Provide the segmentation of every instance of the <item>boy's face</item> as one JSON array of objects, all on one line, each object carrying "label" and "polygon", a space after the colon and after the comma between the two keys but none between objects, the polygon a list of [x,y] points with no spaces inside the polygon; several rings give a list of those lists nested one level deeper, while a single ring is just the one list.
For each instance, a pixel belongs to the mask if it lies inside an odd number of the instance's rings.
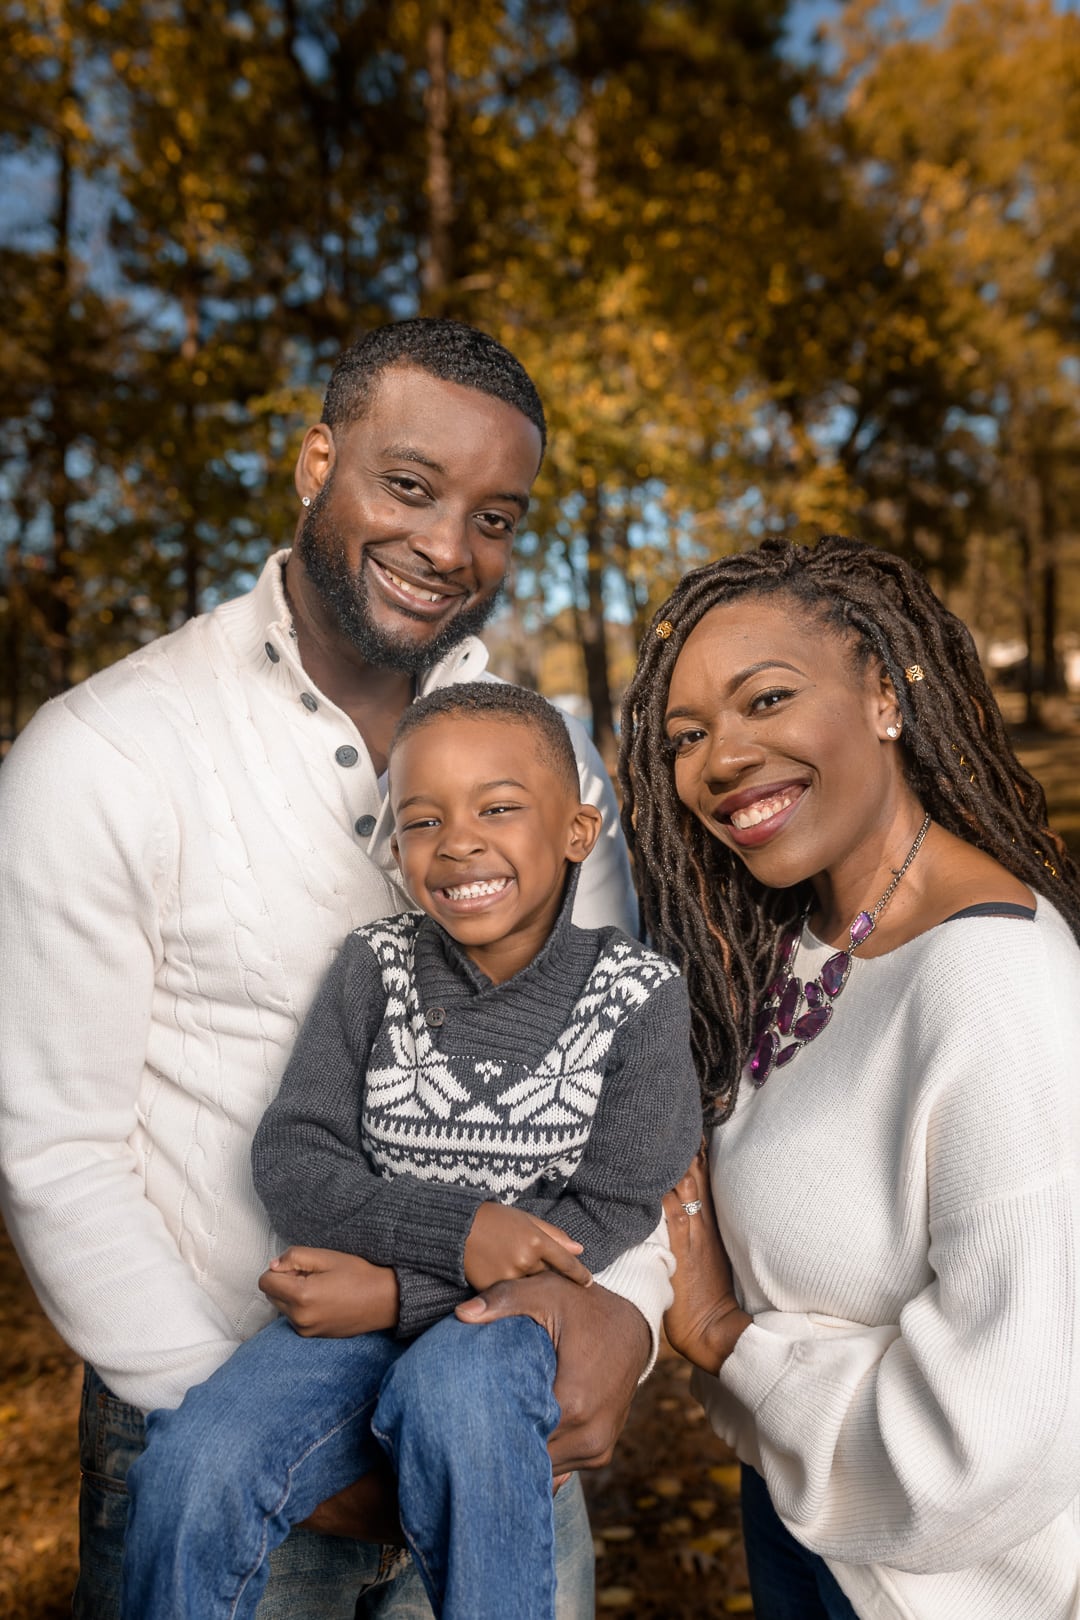
[{"label": "boy's face", "polygon": [[441,924],[495,983],[504,982],[532,961],[549,936],[561,903],[567,862],[582,862],[594,845],[601,823],[597,809],[579,802],[579,794],[547,758],[530,727],[515,718],[439,715],[406,736],[393,750],[389,790],[397,828],[391,845],[407,886],[417,905]]}]

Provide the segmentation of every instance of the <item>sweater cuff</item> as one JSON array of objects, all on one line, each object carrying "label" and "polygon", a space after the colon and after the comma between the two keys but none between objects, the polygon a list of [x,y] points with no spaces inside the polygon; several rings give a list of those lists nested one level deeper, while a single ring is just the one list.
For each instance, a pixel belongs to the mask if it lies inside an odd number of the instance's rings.
[{"label": "sweater cuff", "polygon": [[464,1271],[464,1247],[477,1211],[491,1195],[468,1187],[410,1180],[407,1215],[400,1216],[395,1222],[388,1246],[409,1268],[428,1273],[465,1290],[468,1286]]},{"label": "sweater cuff", "polygon": [[595,1276],[594,1281],[634,1305],[644,1318],[650,1333],[650,1352],[638,1383],[644,1381],[652,1370],[659,1350],[661,1322],[674,1297],[671,1281],[675,1268],[675,1262],[668,1243],[666,1223],[663,1218],[648,1240],[628,1250],[609,1266]]},{"label": "sweater cuff", "polygon": [[396,1268],[399,1297],[399,1310],[396,1337],[400,1339],[412,1338],[450,1314],[459,1303],[472,1296],[471,1290],[448,1282],[441,1278],[407,1268]]}]

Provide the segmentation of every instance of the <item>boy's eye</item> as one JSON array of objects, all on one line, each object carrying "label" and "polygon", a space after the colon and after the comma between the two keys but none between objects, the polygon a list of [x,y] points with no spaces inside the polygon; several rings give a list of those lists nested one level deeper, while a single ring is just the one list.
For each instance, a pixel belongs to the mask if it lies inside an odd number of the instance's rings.
[{"label": "boy's eye", "polygon": [[503,815],[521,808],[521,806],[513,803],[502,803],[486,807],[481,811],[481,815],[489,816],[496,815]]},{"label": "boy's eye", "polygon": [[399,828],[400,833],[433,828],[439,826],[439,821],[437,817],[413,818]]}]

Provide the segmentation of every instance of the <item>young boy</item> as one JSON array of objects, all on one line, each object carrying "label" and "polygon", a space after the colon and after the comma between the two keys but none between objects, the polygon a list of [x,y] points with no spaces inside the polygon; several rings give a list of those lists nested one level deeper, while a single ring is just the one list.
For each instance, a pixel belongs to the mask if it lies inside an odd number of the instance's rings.
[{"label": "young boy", "polygon": [[594,846],[601,818],[580,800],[575,758],[561,717],[544,699],[519,688],[486,682],[441,689],[406,710],[392,745],[389,791],[395,818],[394,853],[419,912],[388,918],[349,935],[316,999],[252,1149],[256,1184],[278,1233],[292,1246],[261,1280],[266,1293],[288,1310],[173,1410],[150,1414],[147,1450],[132,1468],[123,1591],[124,1620],[252,1616],[266,1578],[269,1552],[322,1501],[372,1468],[386,1449],[398,1474],[401,1521],[435,1611],[446,1620],[551,1620],[555,1610],[552,1481],[546,1443],[557,1422],[554,1349],[545,1330],[524,1316],[479,1326],[456,1319],[453,1308],[490,1283],[551,1267],[583,1284],[656,1227],[662,1195],[687,1168],[701,1136],[685,984],[672,966],[615,929],[579,930],[569,920],[578,867]]}]

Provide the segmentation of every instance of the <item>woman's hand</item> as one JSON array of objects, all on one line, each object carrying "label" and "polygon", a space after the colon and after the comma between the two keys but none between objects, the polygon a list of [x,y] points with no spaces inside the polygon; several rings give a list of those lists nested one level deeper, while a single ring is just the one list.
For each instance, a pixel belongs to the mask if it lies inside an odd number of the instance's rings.
[{"label": "woman's hand", "polygon": [[270,1268],[259,1278],[259,1287],[273,1304],[286,1316],[300,1335],[312,1337],[349,1337],[368,1332],[392,1330],[397,1324],[399,1306],[396,1274],[391,1268],[374,1265],[358,1257],[327,1249],[293,1246],[271,1262]]},{"label": "woman's hand", "polygon": [[464,1247],[464,1273],[470,1285],[479,1291],[500,1282],[537,1274],[545,1270],[552,1270],[583,1286],[591,1285],[591,1274],[578,1257],[583,1247],[556,1226],[523,1210],[492,1201],[479,1205]]},{"label": "woman's hand", "polygon": [[[688,1360],[711,1374],[717,1373],[752,1318],[740,1308],[735,1294],[730,1264],[718,1230],[712,1199],[705,1153],[701,1149],[686,1174],[664,1200],[669,1239],[676,1262],[674,1282],[675,1301],[664,1317],[665,1333],[673,1347]],[[699,1211],[689,1214],[684,1206],[701,1202]]]}]

